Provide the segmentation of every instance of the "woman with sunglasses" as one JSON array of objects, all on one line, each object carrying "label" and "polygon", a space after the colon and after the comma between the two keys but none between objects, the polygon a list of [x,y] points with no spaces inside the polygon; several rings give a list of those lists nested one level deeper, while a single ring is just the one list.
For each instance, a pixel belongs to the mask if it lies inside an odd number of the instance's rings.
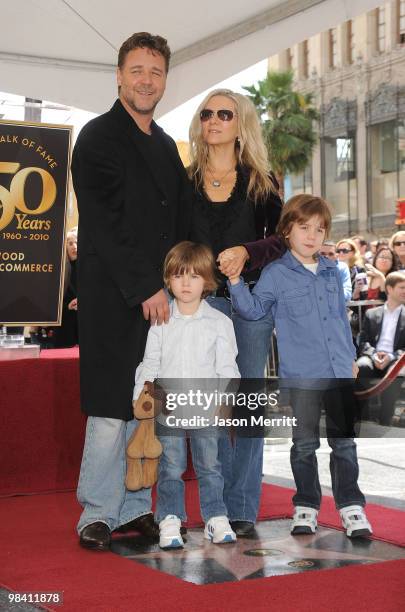
[{"label": "woman with sunglasses", "polygon": [[[281,202],[277,192],[278,185],[269,170],[268,158],[256,110],[252,102],[243,95],[227,90],[220,89],[211,92],[203,101],[193,117],[190,128],[190,159],[189,175],[193,183],[195,198],[192,240],[208,244],[216,256],[227,248],[264,238],[274,233],[280,216]],[[220,442],[220,454],[225,482],[224,497],[233,530],[240,536],[247,535],[254,528],[260,500],[263,456],[263,438],[236,437],[232,446],[228,437]],[[226,277],[222,275],[222,281],[217,291],[207,299],[211,306],[232,317],[238,346],[238,365],[242,378],[263,378],[273,327],[273,322],[270,314],[259,321],[247,321],[233,313],[226,285]],[[261,274],[257,271],[243,273],[245,282],[252,288]]]},{"label": "woman with sunglasses", "polygon": [[401,230],[393,234],[389,242],[389,247],[393,250],[399,261],[399,270],[405,269],[405,231]]},{"label": "woman with sunglasses", "polygon": [[360,295],[361,287],[356,281],[356,276],[361,273],[365,273],[364,264],[359,251],[353,240],[349,239],[342,239],[336,243],[336,252],[339,260],[347,264],[349,268],[352,284],[352,299],[354,300],[359,299]]},{"label": "woman with sunglasses", "polygon": [[368,292],[367,299],[377,299],[385,301],[386,299],[385,284],[385,279],[388,274],[394,271],[398,270],[398,260],[394,252],[387,246],[382,246],[375,255],[371,264],[365,264],[367,272],[368,282]]},{"label": "woman with sunglasses", "polygon": [[[352,300],[366,299],[368,291],[366,270],[364,266],[363,260],[357,247],[355,242],[348,237],[337,242],[336,247],[336,252],[339,260],[347,264],[349,268],[352,287]],[[351,307],[348,312],[351,329],[352,329],[353,341],[358,352],[358,336],[360,329],[360,321],[364,314],[364,307]]]}]

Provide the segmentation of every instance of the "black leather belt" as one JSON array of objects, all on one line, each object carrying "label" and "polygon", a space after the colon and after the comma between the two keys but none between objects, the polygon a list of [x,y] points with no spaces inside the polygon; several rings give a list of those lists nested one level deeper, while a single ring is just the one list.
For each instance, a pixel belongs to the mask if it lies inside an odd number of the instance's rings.
[{"label": "black leather belt", "polygon": [[226,285],[221,287],[220,287],[215,291],[210,294],[212,298],[213,297],[222,297],[227,299],[230,300],[230,295],[228,287]]},{"label": "black leather belt", "polygon": [[[227,285],[219,287],[216,291],[215,291],[210,294],[211,297],[222,297],[228,299],[226,300],[231,300],[231,298],[228,287]],[[246,286],[248,286],[250,292],[252,291],[257,281],[255,279],[254,281],[250,281],[245,283]]]}]

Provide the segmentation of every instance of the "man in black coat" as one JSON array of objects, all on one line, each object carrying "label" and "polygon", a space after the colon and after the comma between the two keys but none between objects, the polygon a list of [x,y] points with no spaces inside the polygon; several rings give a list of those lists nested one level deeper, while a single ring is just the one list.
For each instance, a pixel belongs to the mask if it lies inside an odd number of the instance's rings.
[{"label": "man in black coat", "polygon": [[159,535],[151,510],[151,489],[134,492],[127,491],[124,484],[126,465],[125,455],[126,443],[135,426],[131,406],[135,371],[143,356],[149,324],[167,322],[169,314],[167,297],[163,290],[162,269],[164,258],[170,248],[188,236],[191,201],[187,177],[175,144],[152,120],[155,107],[164,93],[171,51],[165,39],[142,32],[132,35],[119,50],[117,76],[119,98],[110,111],[90,121],[80,133],[73,153],[72,172],[79,211],[78,256],[78,291],[80,342],[81,402],[88,419],[78,491],[78,498],[84,509],[78,524],[81,546],[98,550],[109,549],[111,532],[117,528],[135,529],[151,537]]},{"label": "man in black coat", "polygon": [[[360,358],[356,361],[359,368],[358,383],[359,388],[367,388],[367,383],[372,379],[378,379],[384,377],[388,368],[401,356],[405,349],[405,274],[401,272],[391,272],[386,278],[387,302],[383,305],[366,311],[360,339]],[[379,419],[381,425],[390,425],[395,406],[395,402],[399,396],[403,378],[398,376],[381,395],[382,406]]]}]

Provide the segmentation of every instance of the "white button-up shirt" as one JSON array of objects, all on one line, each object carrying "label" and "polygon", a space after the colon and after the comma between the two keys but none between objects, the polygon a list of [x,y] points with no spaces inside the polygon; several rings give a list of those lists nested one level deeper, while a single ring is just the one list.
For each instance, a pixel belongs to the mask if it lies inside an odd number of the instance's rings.
[{"label": "white button-up shirt", "polygon": [[390,354],[393,359],[394,356],[394,342],[396,330],[402,306],[400,305],[391,311],[385,303],[381,332],[379,339],[376,346],[376,351],[382,351]]},{"label": "white button-up shirt", "polygon": [[[157,379],[191,379],[211,379],[207,381],[207,387],[221,391],[226,389],[231,379],[240,378],[240,374],[236,363],[237,347],[233,325],[232,321],[225,315],[212,307],[203,299],[198,309],[193,315],[184,315],[180,313],[175,299],[170,306],[171,315],[168,324],[156,325],[152,326],[149,331],[143,360],[137,368],[135,377],[134,400],[138,398],[143,388],[145,381],[153,381]],[[217,379],[218,383],[213,383],[212,379]],[[180,412],[176,408],[176,416]]]}]

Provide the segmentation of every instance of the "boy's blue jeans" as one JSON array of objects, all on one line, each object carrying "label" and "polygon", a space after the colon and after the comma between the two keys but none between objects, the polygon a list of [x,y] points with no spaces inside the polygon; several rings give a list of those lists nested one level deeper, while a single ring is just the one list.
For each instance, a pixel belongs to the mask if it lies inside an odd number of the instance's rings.
[{"label": "boy's blue jeans", "polygon": [[[229,520],[234,521],[246,521],[254,523],[257,517],[260,503],[263,465],[263,438],[257,438],[236,436],[232,444],[229,436],[220,438],[219,447],[219,453],[225,482],[224,497],[228,512]],[[242,378],[263,379],[266,361],[269,352],[273,327],[273,320],[270,313],[258,321],[247,321],[232,311],[231,302],[225,298],[219,297],[207,297],[207,302],[213,307],[221,311],[232,319],[234,326],[238,349],[237,362]]]},{"label": "boy's blue jeans", "polygon": [[189,434],[194,469],[198,478],[201,514],[204,522],[215,516],[227,516],[227,510],[223,498],[224,481],[221,471],[221,466],[218,456],[218,442],[219,430],[215,428],[200,430],[188,430],[177,429],[169,435],[162,435],[161,431],[168,430],[161,425],[158,429],[158,436],[163,448],[159,463],[157,490],[157,499],[155,516],[158,523],[170,514],[178,516],[182,521],[187,521],[184,496],[185,486],[182,476],[187,467],[187,456],[186,433]]},{"label": "boy's blue jeans", "polygon": [[322,391],[290,389],[290,398],[294,416],[297,418],[297,428],[294,428],[293,443],[290,454],[291,465],[297,490],[293,498],[293,505],[319,509],[321,501],[321,487],[319,481],[316,451],[320,445],[320,434],[319,427],[322,407],[325,407],[327,441],[331,448],[330,459],[330,469],[334,499],[338,509],[351,505],[365,506],[365,498],[357,484],[359,473],[356,445],[353,439],[354,433],[355,407],[352,387],[342,387]]}]

